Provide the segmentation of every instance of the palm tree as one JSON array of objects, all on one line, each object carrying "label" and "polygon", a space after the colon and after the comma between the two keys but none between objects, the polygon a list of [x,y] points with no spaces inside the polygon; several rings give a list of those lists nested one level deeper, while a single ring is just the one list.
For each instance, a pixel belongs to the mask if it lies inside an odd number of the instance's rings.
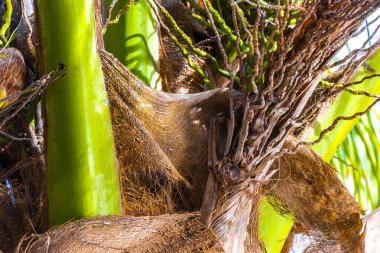
[{"label": "palm tree", "polygon": [[[102,49],[102,31],[99,20],[99,2],[95,1],[95,13],[92,1],[84,1],[83,5],[75,2],[74,10],[64,11],[69,6],[57,1],[37,1],[42,43],[42,60],[45,72],[61,62],[66,65],[67,76],[47,89],[45,101],[46,113],[45,131],[47,152],[49,209],[51,224],[57,224],[70,218],[118,213],[118,177],[124,214],[143,215],[200,211],[204,224],[200,222],[199,214],[167,216],[139,220],[128,228],[152,225],[163,237],[145,244],[148,251],[160,250],[159,244],[173,245],[194,240],[200,243],[200,248],[194,248],[194,244],[181,248],[172,247],[179,252],[202,250],[234,252],[254,251],[259,252],[269,248],[269,240],[263,232],[259,240],[258,224],[266,224],[265,219],[258,216],[259,205],[265,196],[277,212],[291,217],[296,221],[291,233],[308,233],[313,246],[325,251],[362,252],[362,210],[338,179],[330,165],[306,146],[321,142],[335,128],[338,122],[350,120],[367,112],[379,98],[368,90],[353,90],[356,84],[373,79],[378,75],[364,72],[362,76],[354,71],[377,49],[377,44],[355,51],[341,61],[331,64],[331,59],[350,37],[355,36],[362,21],[379,6],[380,1],[366,0],[359,3],[350,1],[234,1],[163,2],[148,1],[160,24],[162,49],[160,70],[168,91],[177,85],[179,80],[186,80],[186,90],[213,89],[190,95],[168,94],[147,88],[118,60]],[[100,234],[92,238],[93,244],[78,242],[77,247],[102,247],[108,249],[144,250],[130,244],[103,244],[104,232],[112,237],[125,229],[123,217],[68,223],[29,245],[29,250],[37,252],[50,240],[51,250],[58,251],[71,242],[64,232],[70,235],[78,231],[88,231],[77,236],[93,236],[94,227]],[[96,107],[102,100],[102,77],[99,73],[103,73],[109,99],[113,133],[119,167],[119,176],[113,161],[112,136],[106,125],[108,114],[105,108],[102,120],[95,118],[81,125],[78,119],[90,113],[88,104]],[[358,112],[354,110],[347,115],[335,108],[328,115],[337,117],[317,117],[332,100],[337,99],[336,108],[353,100],[354,94],[364,96],[367,104]],[[54,192],[73,196],[70,204],[84,207],[104,205],[105,209],[72,213],[75,209],[57,196]],[[87,68],[97,86],[87,87],[88,81],[70,81],[76,67],[81,74]],[[86,67],[76,64],[83,51],[77,34],[92,51]],[[108,197],[94,205],[78,193],[88,193],[97,186],[95,196],[104,196],[101,192],[106,190]],[[86,165],[81,170],[82,158],[97,167],[101,163],[110,167],[85,180],[86,171],[92,176],[93,168]],[[131,241],[138,241],[137,237],[156,238],[156,234],[143,231],[131,235]],[[94,129],[94,136],[85,134],[87,143],[80,146],[79,132],[90,133],[89,129]],[[76,26],[75,18],[85,21],[82,27],[88,37],[83,37]],[[97,185],[96,180],[101,173],[113,183]],[[6,107],[5,115],[19,107],[12,103]],[[57,138],[54,132],[71,134],[69,138]],[[307,139],[306,135],[311,126],[316,138]],[[100,146],[108,152],[91,151],[92,144],[95,149]],[[100,99],[93,101],[89,96],[91,89],[96,89],[93,97]],[[66,150],[72,146],[79,146],[78,150]],[[57,103],[61,99],[68,99],[64,104]],[[71,23],[64,23],[69,14]],[[328,161],[327,154],[318,153]],[[69,106],[78,102],[79,108]],[[99,56],[102,64],[102,72],[99,67]],[[334,153],[336,146],[332,146],[330,153]],[[327,71],[338,66],[338,71]],[[58,98],[54,91],[62,92]],[[377,68],[368,62],[370,69]],[[53,190],[62,183],[59,191]],[[48,75],[45,80],[55,79]],[[71,115],[78,110],[79,116]],[[68,126],[55,124],[65,122]],[[68,165],[72,171],[67,175]],[[23,97],[32,97],[27,92]]]}]

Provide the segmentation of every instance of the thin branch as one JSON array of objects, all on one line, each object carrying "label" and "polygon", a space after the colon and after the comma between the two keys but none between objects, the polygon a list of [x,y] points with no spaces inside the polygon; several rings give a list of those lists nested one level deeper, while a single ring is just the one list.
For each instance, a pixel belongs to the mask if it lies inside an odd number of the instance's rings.
[{"label": "thin branch", "polygon": [[[0,110],[0,129],[2,129],[7,122],[18,114],[26,105],[32,101],[38,96],[46,89],[48,85],[59,79],[65,75],[65,70],[63,65],[59,65],[55,71],[53,71],[39,79],[39,80],[33,83],[26,89],[16,94],[16,96],[21,96],[15,102],[11,103],[4,108]],[[3,99],[4,101],[12,98],[15,96],[11,95]]]},{"label": "thin branch", "polygon": [[[217,43],[220,51],[222,55],[224,66],[227,70],[229,72],[230,82],[229,81],[230,95],[229,103],[230,109],[230,117],[228,122],[227,137],[224,153],[224,157],[225,156],[229,153],[231,147],[234,129],[235,127],[235,118],[233,106],[233,87],[234,79],[233,75],[231,71],[231,66],[228,60],[226,52],[222,44],[221,38],[215,24],[213,14],[209,11],[212,7],[209,1],[207,0],[202,0],[206,12],[209,20],[211,24],[213,31],[217,38]],[[217,12],[214,9],[213,12]],[[237,43],[241,40],[236,40],[238,41]]]},{"label": "thin branch", "polygon": [[338,160],[339,161],[345,165],[345,166],[350,167],[355,170],[358,171],[358,168],[357,168],[351,164],[348,163],[344,160],[339,157],[334,155],[333,158],[334,159]]},{"label": "thin branch", "polygon": [[109,7],[107,17],[105,23],[104,27],[103,25],[103,31],[106,26],[107,28],[107,24],[110,22],[112,15],[112,13],[113,9],[118,1],[119,0],[112,0],[112,1]]},{"label": "thin branch", "polygon": [[[119,19],[124,15],[125,15],[128,10],[130,6],[128,5],[126,5],[126,6],[119,10],[114,19],[110,20],[110,16],[108,17],[104,26],[103,27],[103,34],[105,34],[109,26],[110,26],[119,22]],[[116,2],[119,0],[112,0]],[[110,9],[111,11],[113,10],[111,9]],[[110,12],[109,15],[111,15]],[[112,7],[113,9],[113,6]]]},{"label": "thin branch", "polygon": [[379,20],[380,16],[379,14],[375,19],[367,23],[366,26],[365,26],[361,29],[359,30],[352,36],[353,38],[359,36],[362,32],[366,31],[366,28],[374,23],[378,20]]},{"label": "thin branch", "polygon": [[375,30],[370,37],[363,42],[362,46],[358,49],[356,49],[349,53],[347,56],[340,60],[330,65],[327,65],[325,68],[326,70],[340,65],[341,64],[347,61],[347,60],[355,58],[360,53],[367,53],[372,51],[377,48],[380,44],[380,40],[376,43],[368,48],[365,48],[369,41],[376,35],[380,28],[380,24],[379,26],[377,26]]},{"label": "thin branch", "polygon": [[0,135],[1,135],[11,140],[16,141],[31,141],[31,138],[17,137],[14,136],[1,130],[0,131]]},{"label": "thin branch", "polygon": [[378,77],[380,77],[380,73],[377,73],[370,75],[363,78],[361,80],[348,83],[342,85],[341,87],[334,91],[329,94],[329,96],[336,96],[337,94],[350,87],[356,85],[363,83],[365,80],[369,80]]},{"label": "thin branch", "polygon": [[[238,1],[234,1],[238,4],[243,2],[247,3],[252,6],[256,8],[260,8],[272,10],[283,10],[287,7],[285,7],[279,4],[275,5],[274,4],[262,3],[253,3],[252,1],[248,0],[236,0]],[[298,10],[302,12],[304,12],[307,10],[301,6],[300,6],[293,4],[289,6],[290,11],[291,10]]]},{"label": "thin branch", "polygon": [[330,132],[335,129],[335,128],[338,123],[339,122],[345,120],[352,120],[359,116],[361,116],[367,113],[374,105],[380,101],[380,99],[378,98],[374,100],[368,108],[363,111],[359,112],[356,113],[350,116],[340,116],[335,119],[331,125],[322,131],[317,139],[313,141],[308,142],[304,141],[297,144],[297,146],[300,145],[309,145],[311,146],[316,144],[320,142],[328,132]]}]

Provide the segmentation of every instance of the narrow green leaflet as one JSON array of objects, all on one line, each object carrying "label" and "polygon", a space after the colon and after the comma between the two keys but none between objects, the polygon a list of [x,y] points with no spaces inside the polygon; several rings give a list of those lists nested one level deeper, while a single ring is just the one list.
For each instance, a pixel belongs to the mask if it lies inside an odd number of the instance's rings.
[{"label": "narrow green leaflet", "polygon": [[338,170],[341,180],[348,188],[362,207],[368,212],[375,210],[379,205],[380,179],[379,170],[380,158],[378,154],[380,153],[380,134],[378,130],[380,129],[380,121],[379,106],[362,117],[358,123],[350,133],[346,140],[343,142],[337,151],[332,161],[333,166]]}]

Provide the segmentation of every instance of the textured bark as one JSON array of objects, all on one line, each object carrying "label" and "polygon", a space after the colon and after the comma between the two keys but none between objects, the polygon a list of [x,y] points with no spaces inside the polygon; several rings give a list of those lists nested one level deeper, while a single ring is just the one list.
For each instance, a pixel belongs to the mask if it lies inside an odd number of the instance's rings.
[{"label": "textured bark", "polygon": [[[356,250],[360,235],[361,223],[359,217],[361,211],[340,184],[330,167],[307,149],[299,151],[296,156],[286,154],[272,166],[268,158],[280,151],[283,144],[293,147],[295,140],[289,139],[297,118],[308,112],[306,103],[312,94],[329,60],[357,28],[361,19],[365,18],[380,1],[361,1],[360,6],[352,1],[323,1],[310,4],[310,11],[303,15],[296,27],[290,29],[283,43],[289,47],[269,55],[268,73],[264,74],[268,82],[261,95],[264,106],[255,111],[252,129],[254,133],[243,143],[253,150],[244,162],[255,165],[244,172],[244,164],[229,158],[235,151],[236,145],[227,156],[217,157],[211,172],[217,178],[208,189],[221,190],[209,198],[211,204],[205,204],[207,223],[217,229],[220,238],[228,251],[239,252],[258,243],[254,242],[244,245],[247,235],[252,237],[255,231],[246,232],[249,223],[254,224],[251,219],[261,194],[259,183],[264,185],[275,171],[281,180],[269,182],[267,190],[277,199],[273,204],[284,213],[291,212],[317,243],[326,243],[326,249],[334,252]],[[207,163],[207,134],[210,129],[210,122],[217,117],[227,119],[229,111],[229,94],[225,88],[192,95],[171,95],[150,90],[144,86],[116,60],[106,53],[102,53],[103,66],[112,108],[113,124],[117,145],[117,153],[122,173],[124,208],[125,214],[144,215],[154,215],[170,212],[196,210],[200,208],[208,174]],[[234,92],[236,121],[235,137],[239,135],[242,110],[240,94]],[[225,120],[218,130],[216,152],[222,153],[226,140],[227,127]],[[223,174],[228,180],[224,182],[218,174]],[[262,101],[252,101],[253,107]],[[236,174],[238,180],[232,183]],[[235,245],[235,239],[239,247],[229,245]],[[168,72],[169,77],[175,76]]]},{"label": "textured bark", "polygon": [[110,252],[151,253],[168,252],[172,253],[189,252],[209,252],[211,253],[224,252],[218,242],[218,240],[212,230],[206,227],[202,222],[201,216],[196,213],[192,214],[185,214],[165,215],[153,217],[132,217],[114,216],[94,218],[76,221],[67,223],[43,235],[37,235],[34,237],[30,237],[21,244],[17,252],[33,252],[37,253],[44,252],[64,253],[75,252],[89,252],[93,253],[98,252]]},{"label": "textured bark", "polygon": [[[364,212],[338,178],[335,170],[315,153],[305,146],[300,146],[295,154],[286,154],[280,159],[274,162],[271,170],[277,171],[272,178],[264,187],[268,195],[275,198],[271,198],[272,204],[281,213],[292,215],[301,228],[298,229],[309,235],[312,243],[312,247],[323,252],[364,252],[363,239],[363,224],[360,217]],[[295,138],[288,138],[283,147],[292,150],[298,142]]]},{"label": "textured bark", "polygon": [[[199,210],[201,204],[208,173],[207,164],[207,133],[211,119],[218,113],[228,113],[229,89],[217,89],[203,93],[183,95],[177,94],[169,94],[152,90],[145,86],[128,71],[124,66],[108,53],[103,52],[101,55],[103,63],[103,68],[111,105],[111,111],[118,158],[120,166],[125,205],[125,213],[133,215],[155,215],[167,212]],[[240,96],[236,91],[235,96],[238,104]]]},{"label": "textured bark", "polygon": [[[207,146],[209,123],[218,114],[228,113],[228,93],[226,89],[219,89],[204,93],[191,95],[176,95],[154,91],[144,86],[112,56],[106,53],[101,53],[105,75],[111,101],[113,126],[116,138],[118,158],[121,166],[126,214],[143,215],[156,215],[168,212],[198,210],[201,204],[208,173],[207,164],[208,150]],[[277,199],[273,204],[285,213],[293,213],[296,218],[307,231],[312,231],[311,235],[318,235],[316,242],[328,242],[332,245],[343,245],[343,247],[351,247],[350,240],[357,242],[361,226],[359,218],[360,210],[336,177],[333,170],[308,148],[302,147],[293,155],[285,155],[275,162],[270,171],[277,173],[274,179],[279,178],[281,180],[270,180],[266,190]],[[237,228],[241,225],[235,217],[241,217],[229,212],[230,216]],[[294,147],[296,140],[290,138],[285,144],[288,149]],[[226,130],[222,127],[218,135],[222,142]],[[239,93],[235,93],[235,104],[241,103]],[[249,196],[249,192],[239,190],[235,193]],[[246,205],[251,201],[243,201],[246,211],[252,207]],[[217,153],[221,153],[224,145],[221,143],[218,147]],[[21,228],[24,234],[30,230],[29,226]]]}]

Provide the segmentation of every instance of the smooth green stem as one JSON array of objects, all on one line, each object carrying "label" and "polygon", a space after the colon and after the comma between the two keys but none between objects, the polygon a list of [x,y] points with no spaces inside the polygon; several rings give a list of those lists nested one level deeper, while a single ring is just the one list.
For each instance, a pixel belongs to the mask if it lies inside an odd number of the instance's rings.
[{"label": "smooth green stem", "polygon": [[47,89],[44,100],[46,116],[45,132],[46,140],[46,153],[48,184],[49,222],[51,226],[59,224],[71,219],[100,215],[121,214],[121,209],[118,173],[116,165],[112,130],[108,105],[100,59],[97,52],[94,18],[93,0],[38,0],[37,5],[40,24],[43,64],[42,68],[45,73],[56,68],[57,64],[65,64],[67,71],[65,77],[56,82]]},{"label": "smooth green stem", "polygon": [[2,18],[4,23],[3,24],[0,29],[0,46],[2,46],[7,43],[7,41],[6,34],[9,28],[11,23],[11,19],[13,11],[13,7],[12,2],[11,0],[6,0],[6,3],[7,9]]},{"label": "smooth green stem", "polygon": [[294,222],[293,218],[290,216],[285,217],[277,213],[277,212],[271,205],[265,197],[260,204],[258,209],[259,213],[258,224],[258,230],[259,240],[263,242],[265,246],[265,252],[270,253],[279,253],[282,249],[285,242],[289,234]]},{"label": "smooth green stem", "polygon": [[[128,0],[120,0],[114,8],[113,13],[117,13],[122,8],[130,4],[128,9],[125,14],[121,16],[116,24],[110,26],[105,33],[105,44],[106,50],[110,52],[117,58],[141,80],[147,85],[155,89],[161,89],[160,79],[158,70],[159,52],[159,38],[156,18],[154,14],[146,0],[141,0],[136,3],[132,3]],[[106,5],[106,13],[108,13],[108,7],[112,1],[107,0]]]}]

